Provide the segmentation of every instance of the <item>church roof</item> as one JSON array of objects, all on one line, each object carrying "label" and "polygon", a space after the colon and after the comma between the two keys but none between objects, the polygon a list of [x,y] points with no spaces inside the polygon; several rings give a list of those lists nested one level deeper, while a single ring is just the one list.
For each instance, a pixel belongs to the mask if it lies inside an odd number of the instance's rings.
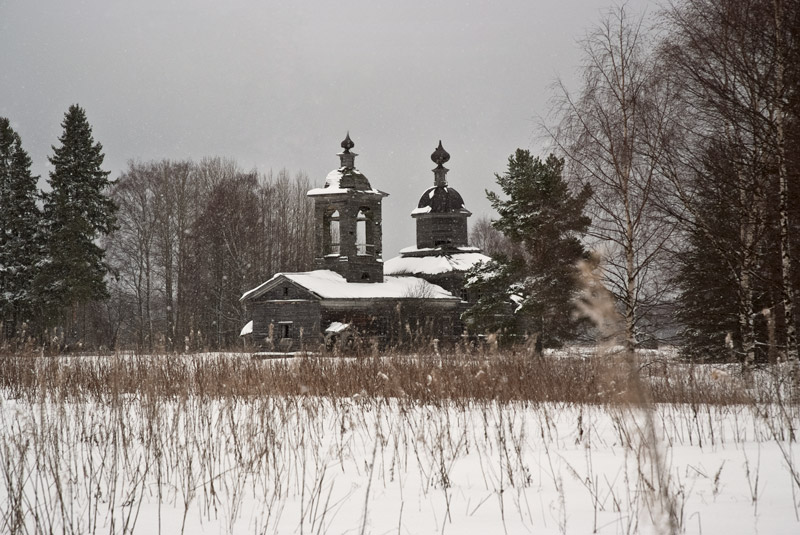
[{"label": "church roof", "polygon": [[327,175],[324,186],[320,188],[311,189],[306,195],[310,196],[327,195],[347,193],[356,191],[388,196],[388,194],[379,190],[372,188],[368,180],[358,169],[343,167],[332,171]]},{"label": "church roof", "polygon": [[424,214],[434,214],[438,213],[445,214],[460,213],[468,216],[472,214],[465,208],[463,198],[456,190],[448,186],[446,175],[449,170],[443,166],[451,157],[444,148],[440,139],[438,146],[431,155],[431,160],[438,165],[434,170],[434,186],[426,190],[421,197],[416,208],[412,211],[411,215],[416,216]]},{"label": "church roof", "polygon": [[465,207],[463,199],[459,193],[453,188],[446,185],[438,185],[430,188],[424,192],[419,201],[417,208],[412,211],[412,216],[430,213],[458,213],[471,214]]},{"label": "church roof", "polygon": [[286,273],[279,273],[264,283],[242,295],[241,301],[258,297],[277,285],[283,280],[288,280],[304,288],[323,299],[376,299],[389,298],[393,299],[414,298],[459,301],[461,300],[439,286],[428,282],[421,278],[413,277],[396,277],[388,276],[384,277],[384,282],[377,283],[365,283],[347,282],[344,277],[330,270],[317,270],[308,272]]},{"label": "church roof", "polygon": [[414,246],[402,250],[400,256],[387,260],[384,264],[385,273],[395,275],[407,274],[412,275],[434,275],[452,272],[464,272],[481,262],[488,262],[492,258],[483,254],[476,248],[469,247],[461,248],[453,252],[445,252],[440,249],[418,249]]},{"label": "church roof", "polygon": [[307,193],[308,196],[331,195],[355,192],[377,194],[377,195],[388,196],[388,194],[379,190],[372,188],[368,180],[365,175],[355,168],[354,161],[357,154],[350,151],[354,146],[354,142],[351,139],[348,132],[346,138],[340,143],[343,151],[337,154],[340,159],[340,167],[332,171],[327,175],[323,188],[314,188]]}]

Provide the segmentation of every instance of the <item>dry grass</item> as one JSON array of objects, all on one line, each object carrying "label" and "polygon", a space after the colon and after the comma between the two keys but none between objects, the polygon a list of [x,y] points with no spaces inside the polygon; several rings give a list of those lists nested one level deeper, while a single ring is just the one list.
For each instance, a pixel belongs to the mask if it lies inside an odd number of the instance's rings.
[{"label": "dry grass", "polygon": [[38,399],[42,397],[80,401],[111,402],[120,396],[134,395],[161,398],[183,398],[194,396],[215,398],[299,395],[334,397],[383,397],[426,403],[482,400],[594,404],[630,402],[636,374],[645,389],[644,395],[649,402],[721,405],[759,403],[799,399],[784,367],[772,367],[757,374],[746,383],[734,373],[719,367],[693,365],[670,359],[656,353],[637,359],[638,369],[631,371],[628,361],[612,354],[585,357],[575,353],[557,357],[531,358],[524,355],[504,354],[478,358],[470,355],[452,355],[445,358],[433,355],[395,355],[344,359],[313,357],[299,357],[289,360],[264,361],[237,354],[215,355],[116,355],[105,357],[40,357],[17,355],[0,357],[0,389],[15,398]]}]

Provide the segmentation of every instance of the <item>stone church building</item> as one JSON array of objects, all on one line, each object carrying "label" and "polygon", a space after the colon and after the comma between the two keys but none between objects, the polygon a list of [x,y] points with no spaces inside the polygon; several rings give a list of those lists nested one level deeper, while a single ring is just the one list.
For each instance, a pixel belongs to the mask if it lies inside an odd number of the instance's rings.
[{"label": "stone church building", "polygon": [[263,350],[285,352],[318,350],[322,346],[368,343],[383,347],[436,339],[445,342],[458,340],[465,333],[461,315],[470,305],[471,298],[464,289],[464,273],[475,264],[490,259],[476,248],[468,246],[468,212],[459,193],[448,185],[444,164],[451,158],[440,143],[430,158],[436,163],[433,186],[425,191],[411,214],[416,223],[416,245],[402,250],[400,256],[384,262],[382,256],[382,202],[388,194],[375,188],[355,166],[354,144],[348,135],[341,144],[340,166],[328,174],[323,187],[310,190],[307,195],[313,200],[316,226],[314,271],[298,273],[279,273],[241,297],[252,320],[241,331]]}]

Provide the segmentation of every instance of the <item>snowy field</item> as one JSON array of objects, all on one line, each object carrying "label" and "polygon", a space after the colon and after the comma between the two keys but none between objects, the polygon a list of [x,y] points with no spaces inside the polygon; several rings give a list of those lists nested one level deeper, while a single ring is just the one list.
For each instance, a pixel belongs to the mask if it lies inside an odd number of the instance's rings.
[{"label": "snowy field", "polygon": [[742,405],[676,404],[639,405],[477,400],[436,400],[429,402],[378,396],[323,397],[307,395],[255,396],[154,396],[134,391],[111,398],[91,394],[60,397],[43,389],[29,397],[8,391],[0,398],[0,533],[372,533],[442,533],[465,534],[510,533],[800,533],[800,445],[790,439],[799,424],[797,405],[755,403]]}]

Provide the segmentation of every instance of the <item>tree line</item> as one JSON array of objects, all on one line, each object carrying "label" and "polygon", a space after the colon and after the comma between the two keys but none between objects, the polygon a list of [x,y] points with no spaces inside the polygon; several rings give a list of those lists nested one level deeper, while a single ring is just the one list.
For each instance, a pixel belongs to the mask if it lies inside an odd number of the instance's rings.
[{"label": "tree line", "polygon": [[118,229],[107,241],[109,262],[112,267],[110,311],[106,320],[111,331],[104,336],[111,344],[145,350],[189,351],[201,348],[216,349],[237,347],[240,329],[248,321],[239,302],[241,294],[281,271],[301,271],[309,269],[313,261],[313,209],[305,194],[312,186],[306,174],[243,172],[232,159],[208,158],[198,162],[184,161],[130,162],[113,188],[111,196],[119,206]]},{"label": "tree line", "polygon": [[[577,236],[598,261],[603,284],[613,297],[622,320],[614,337],[632,349],[654,336],[666,322],[678,326],[677,338],[686,357],[710,359],[735,358],[746,364],[783,357],[798,362],[796,297],[800,286],[797,264],[800,234],[800,3],[781,0],[682,0],[660,12],[651,26],[623,6],[610,10],[582,41],[583,64],[580,88],[575,93],[560,83],[555,125],[544,127],[553,141],[552,172],[557,161],[564,163],[558,173],[572,188],[561,195],[561,202],[579,198],[590,189],[581,210],[592,222],[555,235],[545,247],[557,251],[565,239]],[[565,330],[563,321],[548,327],[541,318],[557,318],[575,307],[575,300],[548,299],[546,287],[535,288],[551,274],[534,251],[553,228],[552,221],[532,221],[530,208],[553,193],[540,188],[548,179],[541,161],[520,175],[520,157],[531,158],[519,151],[509,159],[508,172],[496,177],[508,200],[488,195],[501,216],[490,224],[480,221],[475,238],[498,251],[500,262],[471,275],[470,282],[478,291],[505,277],[502,295],[515,295],[523,312],[527,303],[551,303],[536,311],[540,328],[515,323],[512,328],[525,329],[555,345],[575,337],[577,327]],[[575,270],[564,272],[574,298],[580,289]],[[565,211],[553,218],[577,222],[576,213]],[[489,314],[478,322],[502,316]],[[509,189],[509,180],[520,183]]]},{"label": "tree line", "polygon": [[49,191],[41,192],[31,171],[31,160],[7,118],[0,118],[0,263],[0,342],[4,347],[25,345],[62,350],[109,348],[176,351],[235,347],[244,320],[238,298],[247,290],[279,271],[306,270],[312,263],[313,211],[305,194],[312,187],[305,173],[243,171],[234,161],[218,158],[189,161],[129,162],[126,170],[113,182],[103,168],[102,144],[95,142],[84,110],[76,105],[69,108],[62,124],[63,132],[50,158]]},{"label": "tree line", "polygon": [[64,340],[68,333],[84,328],[88,319],[87,306],[108,297],[105,278],[107,267],[99,241],[114,230],[116,206],[106,194],[109,173],[102,170],[102,146],[94,141],[84,110],[74,104],[68,110],[62,123],[63,132],[48,161],[53,167],[49,177],[50,192],[39,192],[37,184],[38,178],[31,174],[31,160],[7,118],[0,118],[0,205],[2,209],[0,221],[0,304],[3,342],[36,340],[37,345],[52,336],[55,340]]}]

